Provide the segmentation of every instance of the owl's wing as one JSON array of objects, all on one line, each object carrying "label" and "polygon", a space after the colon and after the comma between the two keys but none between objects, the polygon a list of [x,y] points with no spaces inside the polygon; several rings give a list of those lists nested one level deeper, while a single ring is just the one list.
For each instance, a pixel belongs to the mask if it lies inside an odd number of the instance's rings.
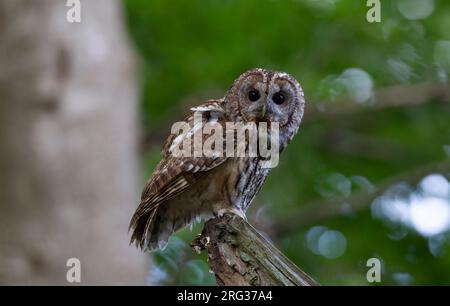
[{"label": "owl's wing", "polygon": [[212,121],[216,122],[225,116],[221,100],[211,100],[190,110],[194,111],[184,120],[189,126],[190,130],[170,135],[167,140],[164,146],[163,151],[164,158],[159,164],[151,177],[147,182],[142,193],[141,202],[130,222],[130,229],[133,229],[133,234],[131,239],[131,243],[135,241],[143,247],[146,234],[151,226],[153,218],[158,207],[196,183],[206,172],[211,170],[224,163],[228,159],[223,155],[216,157],[175,157],[171,151],[178,146],[188,137],[192,138],[196,130],[194,119],[194,112],[200,112],[202,115],[202,125]]}]

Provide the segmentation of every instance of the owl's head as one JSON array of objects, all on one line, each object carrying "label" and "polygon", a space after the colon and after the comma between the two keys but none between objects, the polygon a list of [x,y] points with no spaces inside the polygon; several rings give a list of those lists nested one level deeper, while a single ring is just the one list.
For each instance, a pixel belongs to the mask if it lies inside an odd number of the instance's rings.
[{"label": "owl's head", "polygon": [[263,69],[253,69],[244,73],[235,81],[225,97],[225,106],[229,111],[229,113],[234,113],[245,122],[278,122],[280,127],[281,136],[285,141],[289,142],[296,133],[298,129],[303,115],[305,102],[303,90],[297,80],[289,74],[282,72],[275,72]]}]

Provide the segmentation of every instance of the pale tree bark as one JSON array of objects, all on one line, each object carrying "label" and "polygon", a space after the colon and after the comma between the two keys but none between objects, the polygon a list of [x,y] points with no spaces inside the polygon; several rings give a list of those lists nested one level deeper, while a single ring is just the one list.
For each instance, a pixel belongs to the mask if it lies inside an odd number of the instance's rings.
[{"label": "pale tree bark", "polygon": [[1,0],[0,8],[0,284],[66,284],[67,258],[76,257],[81,261],[81,284],[143,284],[146,267],[142,255],[128,245],[127,223],[138,200],[137,139],[136,117],[137,95],[133,56],[126,38],[120,3],[114,0],[82,1],[81,23],[68,23],[66,19],[67,8],[63,0]]}]

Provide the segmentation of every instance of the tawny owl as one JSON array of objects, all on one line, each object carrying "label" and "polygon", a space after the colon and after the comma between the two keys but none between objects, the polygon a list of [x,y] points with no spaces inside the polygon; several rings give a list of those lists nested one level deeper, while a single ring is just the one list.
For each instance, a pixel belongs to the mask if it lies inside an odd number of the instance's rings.
[{"label": "tawny owl", "polygon": [[[275,139],[277,153],[281,152],[289,143],[297,132],[303,115],[305,101],[303,91],[296,79],[286,73],[274,72],[262,69],[253,69],[242,74],[233,84],[231,88],[222,99],[210,100],[190,110],[194,111],[183,120],[189,131],[174,131],[168,138],[163,149],[163,158],[146,184],[143,191],[140,204],[130,221],[130,228],[133,232],[131,240],[145,250],[154,250],[165,246],[171,234],[199,218],[204,219],[229,211],[244,217],[247,208],[261,188],[270,170],[267,164],[267,154],[262,156],[258,147],[256,156],[251,154],[243,156],[236,154],[237,150],[229,151],[224,148],[231,142],[236,146],[240,145],[235,132],[231,132],[232,138],[227,138],[230,134],[227,123],[254,123],[257,128],[263,123],[269,126],[277,124],[279,130],[267,129],[268,138]],[[182,145],[195,143],[195,137],[200,133],[200,143],[206,143],[206,133],[199,132],[199,126],[205,127],[209,125],[213,127],[222,126],[223,130],[215,130],[216,137],[223,138],[223,143],[218,142],[211,145],[212,154],[203,154],[184,155],[174,154],[175,149],[179,149]],[[245,137],[245,149],[249,148],[249,133]],[[196,121],[196,113],[201,119]],[[262,138],[258,137],[257,144]]]}]

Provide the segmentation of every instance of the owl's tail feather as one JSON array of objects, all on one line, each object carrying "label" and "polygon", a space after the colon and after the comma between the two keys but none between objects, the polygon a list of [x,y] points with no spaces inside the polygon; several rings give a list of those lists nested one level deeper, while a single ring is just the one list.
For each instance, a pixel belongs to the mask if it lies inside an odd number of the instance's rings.
[{"label": "owl's tail feather", "polygon": [[129,231],[132,230],[132,235],[130,240],[130,244],[134,244],[137,246],[143,247],[143,245],[145,233],[147,223],[151,220],[151,218],[152,214],[157,210],[154,210],[149,212],[142,215],[138,215],[138,211],[135,212],[129,226]]},{"label": "owl's tail feather", "polygon": [[173,233],[190,224],[192,220],[192,216],[177,216],[174,220],[173,216],[173,212],[169,212],[164,206],[154,207],[153,210],[143,215],[136,218],[133,218],[129,228],[133,230],[133,232],[130,243],[134,243],[145,251],[154,251],[158,249],[163,250],[166,246],[170,237]]}]

